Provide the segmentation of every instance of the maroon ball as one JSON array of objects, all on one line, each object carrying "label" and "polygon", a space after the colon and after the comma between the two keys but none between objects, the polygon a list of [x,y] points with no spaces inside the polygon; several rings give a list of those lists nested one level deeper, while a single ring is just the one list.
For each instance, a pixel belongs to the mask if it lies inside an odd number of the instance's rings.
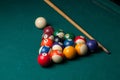
[{"label": "maroon ball", "polygon": [[54,36],[51,34],[43,33],[42,36],[42,41],[44,39],[48,39],[46,38],[53,40],[54,40]]},{"label": "maroon ball", "polygon": [[51,26],[48,26],[44,28],[43,32],[49,34],[53,34],[54,30]]}]

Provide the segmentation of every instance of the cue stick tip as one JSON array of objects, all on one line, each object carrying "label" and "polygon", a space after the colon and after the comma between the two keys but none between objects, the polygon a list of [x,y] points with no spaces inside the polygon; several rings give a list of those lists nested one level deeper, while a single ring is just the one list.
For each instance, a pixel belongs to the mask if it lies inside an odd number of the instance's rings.
[{"label": "cue stick tip", "polygon": [[111,52],[107,50],[107,49],[102,46],[100,46],[101,50],[103,50],[106,54],[110,55],[111,53]]},{"label": "cue stick tip", "polygon": [[106,49],[102,49],[109,55],[112,53]]}]

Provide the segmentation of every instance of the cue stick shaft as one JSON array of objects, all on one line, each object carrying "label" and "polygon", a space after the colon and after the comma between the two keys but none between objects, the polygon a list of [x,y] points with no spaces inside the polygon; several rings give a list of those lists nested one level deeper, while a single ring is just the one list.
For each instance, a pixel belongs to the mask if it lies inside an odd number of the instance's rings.
[{"label": "cue stick shaft", "polygon": [[[90,39],[94,39],[95,40],[91,35],[86,32],[83,28],[76,23],[69,17],[61,10],[56,6],[49,0],[44,0],[47,4],[60,14],[62,16],[75,27],[85,35]],[[98,42],[99,47],[105,52],[109,54],[110,53],[103,45]]]}]

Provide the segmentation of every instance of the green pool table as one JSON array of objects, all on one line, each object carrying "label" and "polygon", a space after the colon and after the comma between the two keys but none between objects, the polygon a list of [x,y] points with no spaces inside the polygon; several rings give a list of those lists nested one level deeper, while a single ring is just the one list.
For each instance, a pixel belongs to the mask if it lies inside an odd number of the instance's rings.
[{"label": "green pool table", "polygon": [[38,50],[40,46],[41,38],[42,33],[43,31],[36,28],[34,22],[37,17],[41,16],[45,17],[48,23],[49,24],[55,28],[53,29],[62,29],[66,32],[72,32],[76,35],[81,35],[86,36],[83,34],[67,21],[55,11],[50,7],[42,0],[4,0],[0,1],[0,80],[120,80],[120,6],[114,3],[109,0],[50,0],[81,26],[91,35],[108,49],[112,52],[109,56],[103,51],[89,55],[90,56],[80,57],[74,60],[68,60],[63,63],[59,64],[54,64],[53,66],[46,68],[42,68],[37,62]]}]

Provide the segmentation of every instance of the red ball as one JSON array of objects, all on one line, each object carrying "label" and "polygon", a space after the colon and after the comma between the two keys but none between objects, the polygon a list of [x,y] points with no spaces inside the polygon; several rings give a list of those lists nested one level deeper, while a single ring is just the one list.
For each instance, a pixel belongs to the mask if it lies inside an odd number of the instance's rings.
[{"label": "red ball", "polygon": [[76,36],[74,40],[75,43],[77,44],[82,43],[86,43],[86,38],[83,36]]},{"label": "red ball", "polygon": [[53,41],[52,40],[47,38],[48,39],[43,39],[41,43],[41,46],[45,46],[52,47],[53,43]]},{"label": "red ball", "polygon": [[49,34],[53,34],[54,30],[51,26],[48,26],[44,28],[43,32]]},{"label": "red ball", "polygon": [[38,62],[41,66],[45,67],[50,65],[51,61],[51,60],[50,56],[46,53],[43,53],[39,55],[38,58]]}]

